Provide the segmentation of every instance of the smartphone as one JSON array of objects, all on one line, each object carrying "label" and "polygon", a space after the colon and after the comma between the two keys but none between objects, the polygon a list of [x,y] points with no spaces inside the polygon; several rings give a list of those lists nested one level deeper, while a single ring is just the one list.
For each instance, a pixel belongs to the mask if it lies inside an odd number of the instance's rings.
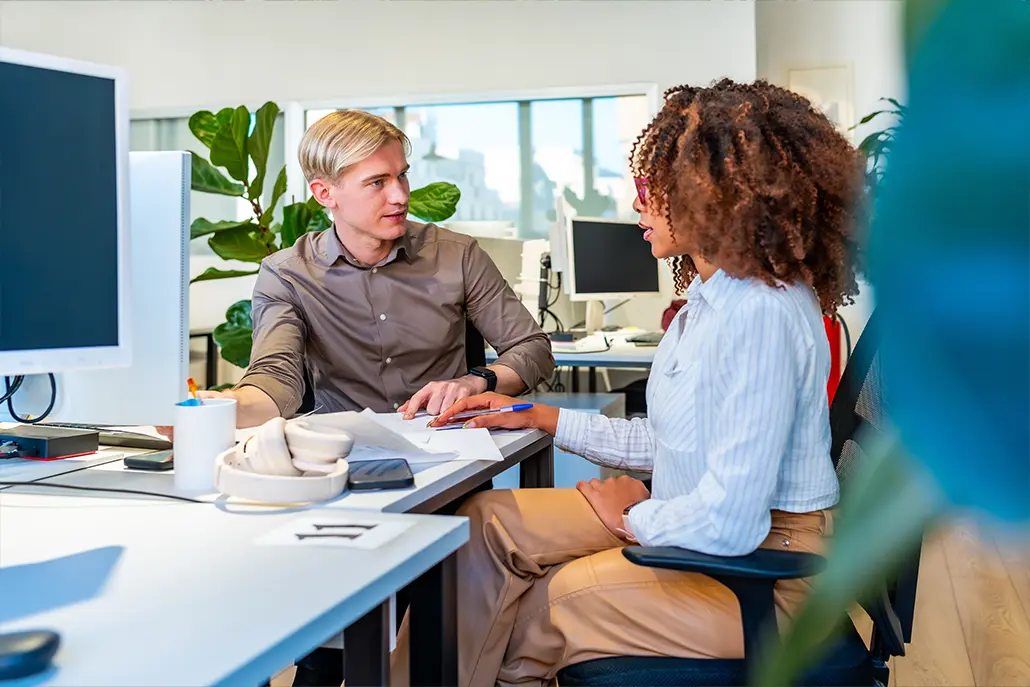
[{"label": "smartphone", "polygon": [[348,481],[349,488],[355,491],[385,489],[400,489],[414,486],[413,474],[407,461],[403,459],[387,459],[383,460],[352,462],[349,464]]},{"label": "smartphone", "polygon": [[123,459],[123,463],[126,468],[153,471],[165,471],[173,468],[173,454],[171,450],[161,450],[132,456],[128,456]]}]

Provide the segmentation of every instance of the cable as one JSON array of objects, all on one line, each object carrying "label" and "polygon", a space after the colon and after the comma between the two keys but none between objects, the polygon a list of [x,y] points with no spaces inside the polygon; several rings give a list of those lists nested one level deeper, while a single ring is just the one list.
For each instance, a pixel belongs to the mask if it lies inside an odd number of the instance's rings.
[{"label": "cable", "polygon": [[852,344],[850,332],[843,318],[838,315],[835,315],[835,319],[840,325],[845,335],[846,349],[846,357],[843,362],[841,370],[850,359],[852,351]]},{"label": "cable", "polygon": [[561,272],[556,273],[557,279],[557,285],[551,288],[549,284],[548,287],[555,291],[555,295],[552,301],[548,302],[547,307],[549,308],[553,306],[557,303],[561,295],[562,281]]},{"label": "cable", "polygon": [[[10,384],[5,386],[6,389],[4,393],[0,398],[0,404],[9,400],[17,391],[22,385],[24,380],[24,376],[15,376]],[[5,381],[6,383],[6,376]]]},{"label": "cable", "polygon": [[[18,416],[13,406],[13,397],[17,387],[12,388],[12,383],[5,375],[5,398],[10,416],[17,422],[25,424],[36,424],[46,419],[52,411],[56,403],[57,397],[57,390],[56,379],[53,373],[48,373],[51,390],[51,396],[49,404],[45,411],[37,417],[31,419]],[[17,386],[22,385],[18,381]]]},{"label": "cable", "polygon": [[0,487],[16,487],[20,486],[35,487],[44,487],[95,492],[107,492],[159,497],[164,498],[192,503],[203,504],[207,502],[199,500],[181,496],[138,490],[114,488],[81,486],[46,482],[16,481],[0,481]]}]

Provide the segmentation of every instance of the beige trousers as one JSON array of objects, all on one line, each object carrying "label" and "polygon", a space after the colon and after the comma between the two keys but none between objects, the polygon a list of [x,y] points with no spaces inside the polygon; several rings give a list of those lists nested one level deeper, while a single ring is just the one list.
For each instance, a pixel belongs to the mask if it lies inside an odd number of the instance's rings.
[{"label": "beige trousers", "polygon": [[[470,518],[470,541],[458,552],[459,678],[462,687],[549,683],[563,667],[595,658],[625,655],[696,658],[744,656],[739,607],[731,591],[704,575],[640,567],[629,562],[620,551],[626,543],[608,532],[584,497],[576,489],[523,489],[482,492],[468,501],[457,513]],[[772,511],[772,529],[762,547],[819,553],[831,524],[829,512],[794,514]],[[408,684],[408,642],[406,618],[398,633],[397,648],[392,656],[391,683],[396,687]],[[803,597],[809,582],[797,579],[777,584],[776,601],[779,612],[788,614]]]}]

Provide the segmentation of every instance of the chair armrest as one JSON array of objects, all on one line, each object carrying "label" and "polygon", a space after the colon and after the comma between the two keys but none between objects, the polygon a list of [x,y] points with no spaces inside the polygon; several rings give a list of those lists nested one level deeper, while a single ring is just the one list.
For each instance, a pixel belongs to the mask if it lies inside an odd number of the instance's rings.
[{"label": "chair armrest", "polygon": [[647,547],[631,546],[623,549],[624,556],[636,565],[701,573],[717,578],[733,578],[771,580],[792,579],[813,576],[825,568],[826,562],[823,557],[815,554],[769,549],[759,549],[745,556],[731,557],[710,555],[675,547]]}]

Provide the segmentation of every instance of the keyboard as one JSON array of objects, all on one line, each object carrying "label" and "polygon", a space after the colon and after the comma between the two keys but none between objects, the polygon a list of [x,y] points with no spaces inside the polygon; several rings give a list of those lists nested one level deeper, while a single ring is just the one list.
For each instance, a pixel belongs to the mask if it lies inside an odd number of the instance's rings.
[{"label": "keyboard", "polygon": [[658,346],[665,333],[661,331],[655,332],[646,332],[628,337],[626,341],[637,345],[654,346]]},{"label": "keyboard", "polygon": [[173,448],[172,442],[166,439],[156,437],[146,434],[97,425],[59,422],[55,423],[38,423],[42,426],[46,426],[95,431],[99,432],[99,444],[103,446],[113,446],[117,447],[158,450],[168,450]]}]

